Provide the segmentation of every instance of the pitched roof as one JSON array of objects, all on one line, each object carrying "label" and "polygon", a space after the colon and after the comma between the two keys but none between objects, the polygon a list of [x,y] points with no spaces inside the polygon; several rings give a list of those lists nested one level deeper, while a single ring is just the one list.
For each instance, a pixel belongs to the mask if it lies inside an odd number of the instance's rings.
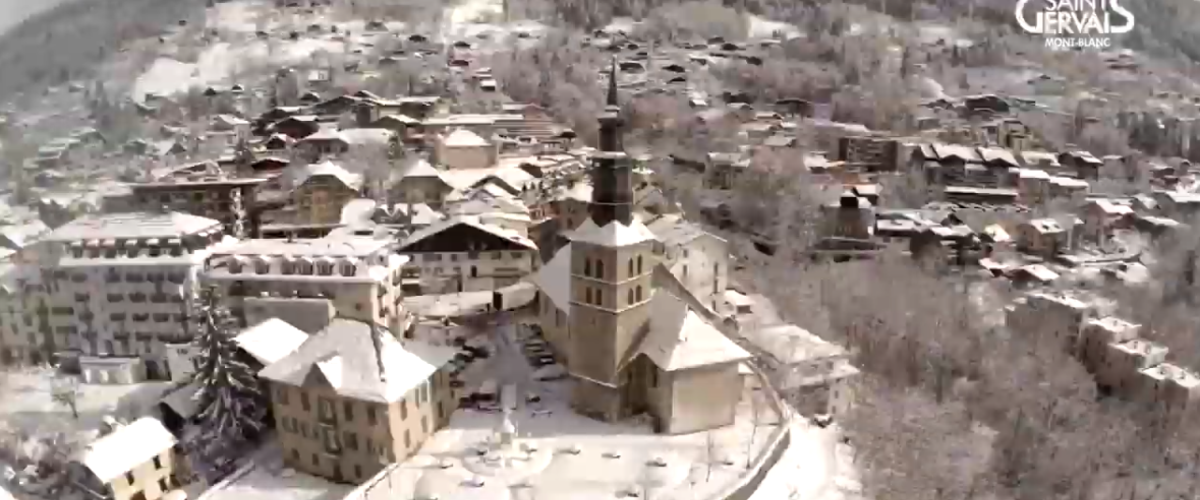
[{"label": "pitched roof", "polygon": [[443,146],[456,147],[476,147],[489,145],[489,142],[479,135],[469,129],[459,128],[454,131],[442,139]]},{"label": "pitched roof", "polygon": [[532,277],[532,281],[551,301],[561,311],[568,317],[570,316],[570,274],[572,245],[569,243],[557,251],[551,260],[540,268]]},{"label": "pitched roof", "polygon": [[174,446],[177,441],[160,421],[151,417],[144,417],[132,423],[119,428],[89,445],[82,455],[79,461],[103,483],[107,483],[151,459]]},{"label": "pitched roof", "polygon": [[325,383],[341,396],[383,403],[391,403],[400,400],[412,389],[428,379],[454,357],[455,351],[451,348],[410,341],[402,343],[382,326],[336,317],[325,329],[309,337],[297,350],[259,372],[259,376],[273,381],[301,387],[310,387],[316,383]]},{"label": "pitched roof", "polygon": [[361,175],[351,173],[341,166],[327,160],[320,163],[306,165],[300,168],[296,174],[294,185],[299,186],[305,183],[310,177],[323,175],[335,177],[347,187],[353,190],[357,190],[361,187],[363,179]]},{"label": "pitched roof", "polygon": [[43,238],[43,241],[62,242],[97,239],[179,238],[220,227],[221,223],[216,220],[178,212],[130,212],[132,213],[91,214],[78,218],[56,229]]},{"label": "pitched roof", "polygon": [[649,333],[639,347],[638,352],[645,355],[663,371],[674,371],[742,361],[752,357],[749,353],[732,341],[679,298],[663,290],[658,290],[650,303],[651,313]]},{"label": "pitched roof", "polygon": [[507,240],[536,251],[537,247],[533,241],[514,231],[496,226],[482,223],[476,216],[459,215],[435,223],[412,234],[401,243],[400,251],[418,242],[456,226],[465,225],[493,235],[499,238]]},{"label": "pitched roof", "polygon": [[397,179],[412,178],[442,178],[442,173],[431,164],[425,158],[415,158],[404,162],[398,170]]},{"label": "pitched roof", "polygon": [[588,243],[600,246],[613,247],[629,246],[649,241],[658,241],[657,236],[635,217],[630,224],[626,225],[617,220],[613,220],[603,227],[599,227],[589,218],[567,237],[573,241]]},{"label": "pitched roof", "polygon": [[275,363],[295,351],[308,338],[308,334],[280,318],[271,318],[248,328],[234,338],[234,342],[243,350],[265,366]]}]

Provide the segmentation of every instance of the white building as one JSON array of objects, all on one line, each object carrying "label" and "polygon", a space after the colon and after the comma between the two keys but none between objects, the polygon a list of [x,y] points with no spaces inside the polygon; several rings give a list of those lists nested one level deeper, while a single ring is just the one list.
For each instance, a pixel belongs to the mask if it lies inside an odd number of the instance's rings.
[{"label": "white building", "polygon": [[411,265],[417,272],[422,293],[426,294],[492,290],[514,284],[539,267],[538,248],[534,242],[516,231],[481,222],[477,216],[457,216],[434,224],[411,235],[401,243],[398,252],[411,257]]},{"label": "white building", "polygon": [[49,294],[49,326],[53,328],[56,346],[79,353],[81,366],[93,361],[105,366],[126,364],[113,361],[95,361],[97,357],[137,358],[144,362],[144,370],[134,367],[118,371],[136,374],[143,370],[150,379],[169,379],[166,344],[190,341],[191,333],[188,327],[188,304],[196,289],[198,271],[215,246],[223,239],[221,221],[176,212],[154,213],[141,212],[84,216],[56,229],[41,242],[36,265],[53,280]]},{"label": "white building", "polygon": [[706,231],[699,225],[684,221],[679,215],[664,215],[649,221],[647,226],[660,241],[654,251],[661,256],[663,262],[672,273],[694,297],[714,310],[718,309],[727,284],[729,246],[726,241]]},{"label": "white building", "polygon": [[778,324],[761,328],[746,329],[741,333],[745,338],[771,356],[763,360],[772,371],[778,389],[783,392],[801,413],[809,415],[818,414],[838,415],[843,414],[850,409],[854,396],[854,386],[859,370],[851,364],[848,351],[841,346],[828,342],[796,325]]},{"label": "white building", "polygon": [[401,304],[401,270],[407,259],[393,252],[391,240],[334,233],[322,239],[294,240],[248,240],[221,248],[209,261],[203,276],[204,281],[225,290],[223,295],[236,316],[242,319],[245,325],[255,324],[276,316],[310,334],[312,327],[327,325],[332,315],[384,324],[394,331],[402,331],[407,320]]}]

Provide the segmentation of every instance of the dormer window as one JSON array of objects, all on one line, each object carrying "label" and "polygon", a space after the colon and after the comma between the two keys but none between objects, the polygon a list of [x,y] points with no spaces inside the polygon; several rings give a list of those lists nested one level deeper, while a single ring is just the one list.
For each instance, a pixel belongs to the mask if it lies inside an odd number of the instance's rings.
[{"label": "dormer window", "polygon": [[341,272],[342,276],[349,277],[355,276],[356,272],[356,265],[352,263],[343,263],[341,266]]},{"label": "dormer window", "polygon": [[596,261],[596,278],[604,278],[604,265],[602,260],[598,259]]},{"label": "dormer window", "polygon": [[239,260],[235,259],[231,259],[228,265],[228,269],[230,274],[237,274],[241,273],[242,269],[242,264]]},{"label": "dormer window", "polygon": [[265,259],[261,259],[255,263],[255,270],[257,274],[268,274],[270,271],[270,266],[269,262]]},{"label": "dormer window", "polygon": [[322,276],[331,276],[333,273],[333,264],[328,262],[322,262],[318,264],[318,274]]},{"label": "dormer window", "polygon": [[584,267],[583,274],[586,276],[591,276],[591,261],[589,258],[585,258],[584,261]]},{"label": "dormer window", "polygon": [[287,275],[294,274],[296,265],[293,261],[286,259],[281,262],[281,270],[282,274]]},{"label": "dormer window", "polygon": [[136,258],[139,256],[141,248],[131,241],[130,243],[127,243],[126,254],[127,258]]},{"label": "dormer window", "polygon": [[170,256],[178,257],[183,255],[183,250],[182,245],[173,245],[170,249]]}]

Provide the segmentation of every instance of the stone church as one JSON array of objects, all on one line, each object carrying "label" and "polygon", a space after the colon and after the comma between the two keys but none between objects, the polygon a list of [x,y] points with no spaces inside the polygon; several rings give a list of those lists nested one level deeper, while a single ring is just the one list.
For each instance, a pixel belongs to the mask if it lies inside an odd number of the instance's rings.
[{"label": "stone church", "polygon": [[621,146],[623,120],[617,99],[617,75],[615,63],[610,71],[606,107],[600,117],[600,147],[591,165],[592,195],[589,208],[590,218],[567,235],[569,241],[533,278],[539,289],[539,317],[544,333],[575,383],[572,404],[578,412],[601,420],[614,421],[643,413],[652,416],[658,432],[672,434],[690,433],[732,424],[743,386],[738,366],[751,356],[718,329],[721,318],[696,297],[663,265],[659,241],[634,212],[632,166]]}]

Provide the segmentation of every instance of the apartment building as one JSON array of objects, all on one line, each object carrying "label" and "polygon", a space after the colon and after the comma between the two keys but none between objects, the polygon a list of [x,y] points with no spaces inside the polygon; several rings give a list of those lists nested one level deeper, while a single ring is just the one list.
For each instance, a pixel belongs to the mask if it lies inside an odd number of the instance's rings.
[{"label": "apartment building", "polygon": [[1072,297],[1041,292],[1033,292],[1016,300],[1006,311],[1006,324],[1015,334],[1022,335],[1058,346],[1064,353],[1075,354],[1081,331],[1089,316],[1089,305]]},{"label": "apartment building", "polygon": [[341,222],[342,210],[351,200],[358,198],[363,186],[363,179],[361,175],[349,173],[345,168],[328,161],[318,164],[312,164],[302,167],[295,175],[291,199],[297,210],[294,223],[301,224],[335,224]]},{"label": "apartment building", "polygon": [[254,208],[257,188],[268,179],[251,178],[231,179],[210,178],[206,179],[178,180],[135,184],[131,185],[133,205],[137,210],[154,210],[162,208],[215,219],[221,222],[225,233],[241,238],[256,234],[259,223]]},{"label": "apartment building", "polygon": [[[42,318],[54,338],[40,341],[78,355],[81,366],[91,362],[107,366],[122,361],[145,368],[118,368],[123,371],[142,372],[151,379],[171,379],[167,365],[167,344],[189,342],[188,302],[195,292],[198,272],[212,251],[223,239],[222,224],[217,220],[176,212],[134,212],[130,213],[87,215],[58,228],[39,242],[35,265],[43,276],[52,279],[47,285],[48,302],[40,308],[49,315]],[[104,382],[106,377],[101,373],[95,381]]]},{"label": "apartment building", "polygon": [[728,283],[728,245],[725,240],[709,233],[698,225],[685,221],[679,215],[664,215],[650,220],[647,224],[648,229],[659,239],[654,250],[667,268],[694,297],[714,310],[718,309]]},{"label": "apartment building", "polygon": [[56,336],[49,323],[50,303],[49,289],[42,282],[40,270],[35,265],[24,265],[19,262],[7,261],[0,265],[0,366],[42,363],[51,360],[55,352],[68,345],[68,335],[64,329]]},{"label": "apartment building", "polygon": [[411,258],[410,275],[414,270],[423,294],[492,290],[514,284],[539,267],[540,261],[537,245],[519,232],[480,222],[479,216],[455,216],[418,231],[407,238],[400,244],[398,252]]},{"label": "apartment building", "polygon": [[155,500],[163,498],[178,485],[174,476],[177,466],[174,448],[176,441],[174,437],[158,420],[151,417],[144,417],[128,425],[121,425],[89,445],[69,470],[73,485],[89,494],[87,498],[110,500]]},{"label": "apartment building", "polygon": [[263,369],[258,375],[269,382],[275,420],[285,464],[289,467],[339,482],[359,483],[373,476],[390,463],[403,461],[417,451],[427,438],[444,425],[457,406],[449,384],[448,362],[455,356],[453,349],[410,341],[402,342],[376,323],[338,318],[322,331],[306,340],[297,350]]},{"label": "apartment building", "polygon": [[268,240],[247,240],[224,247],[207,262],[203,277],[205,283],[217,286],[234,313],[246,326],[275,316],[308,331],[303,325],[327,324],[331,313],[343,317],[385,324],[394,329],[401,329],[407,318],[401,306],[401,269],[408,259],[393,252],[391,240],[341,233],[335,233],[320,239]]},{"label": "apartment building", "polygon": [[1082,364],[1092,373],[1097,375],[1098,382],[1102,386],[1114,384],[1099,381],[1101,378],[1108,379],[1108,375],[1101,375],[1101,371],[1106,371],[1110,362],[1110,351],[1113,345],[1126,343],[1135,339],[1139,336],[1140,326],[1113,316],[1087,320],[1081,332],[1076,354]]},{"label": "apartment building", "polygon": [[1138,371],[1140,377],[1137,383],[1138,391],[1131,399],[1158,410],[1157,416],[1165,427],[1174,428],[1182,423],[1196,411],[1196,403],[1200,396],[1200,377],[1190,370],[1171,363],[1164,362]]},{"label": "apartment building", "polygon": [[1141,389],[1139,375],[1142,371],[1166,362],[1169,349],[1165,346],[1143,339],[1133,339],[1122,342],[1109,343],[1103,364],[1099,366],[1094,374],[1098,387],[1103,391],[1107,391],[1126,399],[1136,399]]}]

